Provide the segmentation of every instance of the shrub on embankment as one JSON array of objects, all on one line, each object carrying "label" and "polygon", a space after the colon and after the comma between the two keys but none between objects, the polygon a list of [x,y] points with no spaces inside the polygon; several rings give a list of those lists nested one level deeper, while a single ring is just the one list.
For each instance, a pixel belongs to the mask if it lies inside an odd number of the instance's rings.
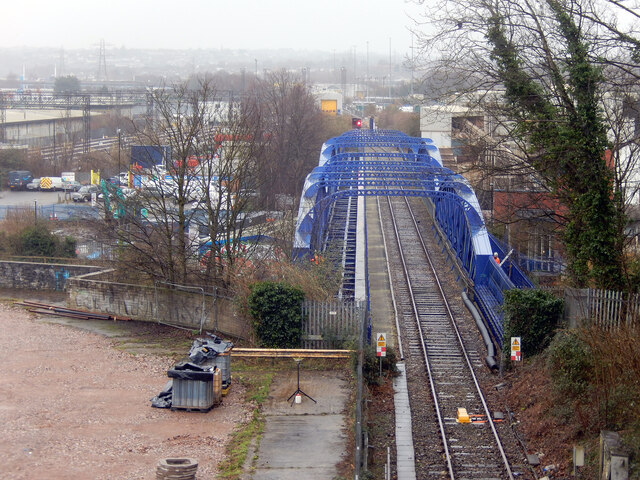
[{"label": "shrub on embankment", "polygon": [[0,231],[0,254],[8,255],[32,257],[71,258],[76,257],[76,240],[70,236],[61,237],[54,234],[47,223],[43,221],[34,222],[31,218],[27,219],[7,218],[2,223],[2,231]]},{"label": "shrub on embankment", "polygon": [[503,339],[503,351],[505,358],[509,358],[511,337],[520,337],[523,357],[535,355],[543,351],[549,344],[561,321],[563,309],[563,300],[546,291],[534,289],[513,289],[504,292],[504,301],[503,308],[504,316]]},{"label": "shrub on embankment", "polygon": [[587,452],[587,465],[582,472],[585,478],[595,478],[598,466],[599,435],[601,430],[613,430],[620,433],[630,456],[630,478],[640,478],[640,418],[637,414],[640,401],[640,344],[636,341],[640,336],[640,326],[608,330],[595,326],[576,329],[563,329],[561,325],[562,302],[547,292],[532,290],[512,290],[505,294],[505,319],[503,343],[505,356],[509,365],[510,336],[521,336],[524,363],[523,368],[514,370],[514,408],[518,410],[529,434],[532,448],[546,449],[550,459],[563,464],[571,455],[572,444],[583,444]]},{"label": "shrub on embankment", "polygon": [[613,331],[607,331],[594,327],[558,332],[547,352],[547,369],[553,381],[553,392],[557,407],[554,413],[565,420],[571,417],[578,421],[585,431],[597,431],[601,429],[617,430],[630,428],[640,428],[640,418],[637,414],[640,403],[640,345],[637,340],[640,334],[640,328],[623,328]]}]

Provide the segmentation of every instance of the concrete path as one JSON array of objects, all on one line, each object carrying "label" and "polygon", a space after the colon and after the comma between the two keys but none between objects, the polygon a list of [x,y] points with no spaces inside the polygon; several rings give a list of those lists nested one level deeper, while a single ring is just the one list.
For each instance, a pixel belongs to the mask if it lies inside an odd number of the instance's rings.
[{"label": "concrete path", "polygon": [[[367,226],[368,248],[368,264],[372,329],[372,334],[381,333],[387,333],[387,343],[389,347],[397,348],[397,336],[395,318],[387,269],[385,247],[382,232],[380,225],[376,197],[367,197]],[[381,201],[387,200],[381,197]]]},{"label": "concrete path", "polygon": [[404,363],[395,364],[399,371],[399,375],[393,379],[394,392],[394,402],[396,418],[396,434],[397,458],[396,466],[398,480],[416,480],[414,448],[412,434],[411,414]]},{"label": "concrete path", "polygon": [[295,371],[279,374],[274,378],[268,398],[264,405],[265,427],[256,456],[253,473],[247,478],[254,480],[321,480],[334,479],[338,474],[337,464],[343,459],[351,438],[346,431],[346,409],[349,393],[346,381],[341,378],[337,372],[323,372],[305,371],[303,361],[300,372],[300,389],[314,399],[316,403],[302,394],[300,404],[286,400],[297,390],[297,375]]}]

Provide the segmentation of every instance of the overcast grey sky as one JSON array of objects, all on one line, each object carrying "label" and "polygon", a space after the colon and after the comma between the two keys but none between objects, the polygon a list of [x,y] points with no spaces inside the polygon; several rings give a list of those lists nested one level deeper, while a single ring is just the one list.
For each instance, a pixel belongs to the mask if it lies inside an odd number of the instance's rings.
[{"label": "overcast grey sky", "polygon": [[154,0],[111,0],[99,2],[91,0],[11,0],[3,3],[0,33],[0,47],[26,46],[66,48],[94,48],[103,38],[109,46],[133,48],[209,48],[252,49],[292,48],[301,50],[314,49],[341,52],[356,48],[358,54],[364,54],[368,46],[370,52],[388,52],[391,38],[391,48],[396,52],[410,52],[411,36],[408,29],[422,8],[404,0],[323,0],[319,1],[287,0]]}]

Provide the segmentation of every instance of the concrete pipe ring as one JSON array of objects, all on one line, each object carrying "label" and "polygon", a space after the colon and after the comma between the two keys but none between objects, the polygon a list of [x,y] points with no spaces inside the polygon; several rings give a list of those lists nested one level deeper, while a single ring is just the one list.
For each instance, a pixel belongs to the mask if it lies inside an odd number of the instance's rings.
[{"label": "concrete pipe ring", "polygon": [[168,458],[160,460],[157,466],[156,477],[157,480],[195,480],[198,464],[197,460],[189,458]]}]

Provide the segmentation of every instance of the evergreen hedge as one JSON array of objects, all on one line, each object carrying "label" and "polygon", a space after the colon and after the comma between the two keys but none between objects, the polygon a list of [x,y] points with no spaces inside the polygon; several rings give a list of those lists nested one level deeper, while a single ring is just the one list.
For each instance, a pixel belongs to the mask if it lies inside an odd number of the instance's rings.
[{"label": "evergreen hedge", "polygon": [[512,289],[504,292],[503,313],[504,311],[503,348],[506,358],[510,357],[510,337],[521,337],[521,347],[523,356],[531,356],[542,352],[550,343],[561,321],[564,305],[563,300],[546,291],[535,289]]},{"label": "evergreen hedge", "polygon": [[253,318],[253,327],[261,347],[274,348],[299,348],[302,334],[302,312],[301,305],[304,299],[304,293],[301,289],[282,282],[265,281],[256,283],[251,286],[248,301],[249,311]]}]

